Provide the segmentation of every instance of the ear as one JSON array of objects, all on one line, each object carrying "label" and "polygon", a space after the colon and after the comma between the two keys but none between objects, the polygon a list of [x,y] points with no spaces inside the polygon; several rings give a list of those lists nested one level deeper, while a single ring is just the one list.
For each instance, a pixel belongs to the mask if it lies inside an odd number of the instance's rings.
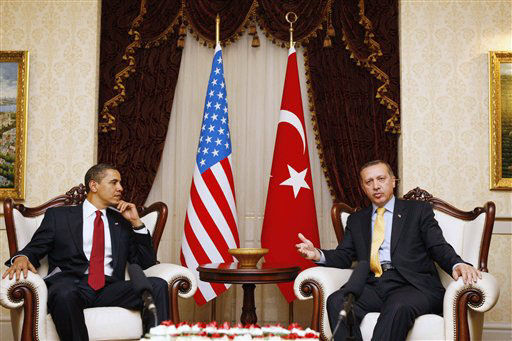
[{"label": "ear", "polygon": [[90,180],[89,183],[90,192],[95,192],[93,193],[97,192],[98,189],[97,188],[98,185],[96,181],[92,180]]},{"label": "ear", "polygon": [[393,184],[393,188],[397,187],[396,186],[396,177],[393,176],[392,179]]}]

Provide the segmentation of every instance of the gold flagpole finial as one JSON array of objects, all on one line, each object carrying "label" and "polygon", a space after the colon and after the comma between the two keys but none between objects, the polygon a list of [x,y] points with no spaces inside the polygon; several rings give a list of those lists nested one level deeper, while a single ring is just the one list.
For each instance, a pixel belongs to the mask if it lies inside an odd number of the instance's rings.
[{"label": "gold flagpole finial", "polygon": [[294,23],[297,21],[298,17],[294,12],[288,12],[285,16],[286,21],[291,24],[290,25],[289,31],[290,33],[290,48],[294,47],[295,44],[293,40],[293,31],[294,31],[293,27],[293,23]]},{"label": "gold flagpole finial", "polygon": [[220,44],[220,18],[219,14],[217,14],[216,19],[216,45]]}]

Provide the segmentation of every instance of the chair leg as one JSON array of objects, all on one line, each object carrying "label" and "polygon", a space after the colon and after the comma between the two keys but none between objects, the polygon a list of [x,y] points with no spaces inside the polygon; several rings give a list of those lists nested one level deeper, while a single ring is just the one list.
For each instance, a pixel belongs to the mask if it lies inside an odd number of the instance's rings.
[{"label": "chair leg", "polygon": [[217,298],[215,297],[211,302],[211,312],[210,321],[216,321],[216,302]]}]

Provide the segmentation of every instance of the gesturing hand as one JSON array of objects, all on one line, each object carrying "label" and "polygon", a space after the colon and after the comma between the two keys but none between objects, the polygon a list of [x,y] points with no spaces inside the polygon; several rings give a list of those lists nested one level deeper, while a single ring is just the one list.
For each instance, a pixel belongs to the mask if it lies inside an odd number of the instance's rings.
[{"label": "gesturing hand", "polygon": [[460,263],[462,264],[459,264],[454,268],[452,273],[452,277],[456,280],[460,277],[464,278],[463,279],[464,284],[469,284],[476,283],[478,279],[479,279],[483,278],[479,270],[475,269],[474,267],[464,263]]},{"label": "gesturing hand", "polygon": [[29,261],[27,256],[22,255],[15,258],[13,264],[6,270],[2,276],[2,278],[5,278],[8,274],[10,280],[12,279],[15,274],[16,276],[16,281],[20,280],[20,275],[23,271],[24,278],[27,278],[29,270],[33,272],[33,273],[37,273],[35,268]]},{"label": "gesturing hand", "polygon": [[126,202],[122,200],[121,200],[117,206],[117,208],[124,218],[131,222],[132,226],[137,227],[141,225],[142,225],[142,221],[141,221],[137,211],[136,206],[132,203]]},{"label": "gesturing hand", "polygon": [[300,233],[299,232],[298,237],[301,241],[302,242],[295,245],[300,255],[306,259],[315,261],[319,261],[320,259],[320,252],[314,246],[312,242],[307,239]]}]

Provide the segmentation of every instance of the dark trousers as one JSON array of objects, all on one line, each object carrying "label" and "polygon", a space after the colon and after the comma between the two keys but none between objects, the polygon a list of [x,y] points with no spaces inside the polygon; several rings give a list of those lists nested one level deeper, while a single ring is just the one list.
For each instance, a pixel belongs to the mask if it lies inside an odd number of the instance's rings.
[{"label": "dark trousers", "polygon": [[[106,307],[113,306],[136,310],[141,310],[142,306],[142,298],[134,292],[132,281],[122,281],[116,280],[111,277],[107,277],[106,284],[103,288],[97,291],[89,287],[87,283],[87,275],[79,279],[68,278],[64,278],[49,285],[48,292],[48,309],[51,315],[60,339],[67,341],[76,341],[89,340],[88,334],[83,311],[86,308],[97,307]],[[158,323],[169,319],[168,301],[168,285],[166,281],[160,278],[152,277],[147,277],[153,288],[153,296],[157,310]]]},{"label": "dark trousers", "polygon": [[[394,341],[405,340],[417,317],[429,313],[439,313],[442,306],[442,300],[433,303],[423,292],[410,285],[396,270],[387,270],[379,279],[372,275],[368,280],[361,295],[354,305],[355,321],[352,331],[355,340],[363,340],[359,325],[366,314],[370,312],[381,312],[373,333],[372,340],[390,340]],[[327,308],[330,326],[333,332],[338,321],[338,317],[344,303],[345,296],[344,289],[342,288],[329,296],[327,300]],[[342,322],[334,337],[336,341],[346,340],[349,332],[348,325]]]}]

